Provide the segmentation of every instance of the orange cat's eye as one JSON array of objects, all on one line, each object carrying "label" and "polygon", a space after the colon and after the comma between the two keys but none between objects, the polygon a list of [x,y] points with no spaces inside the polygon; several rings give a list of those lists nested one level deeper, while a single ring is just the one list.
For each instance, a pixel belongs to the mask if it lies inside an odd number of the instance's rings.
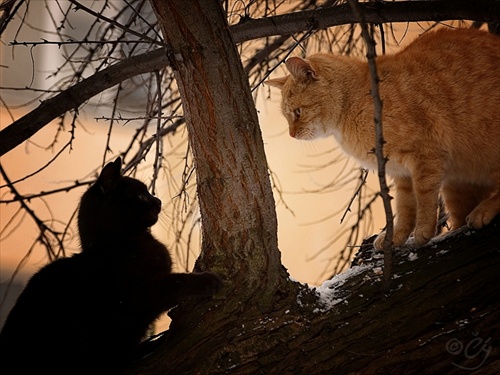
[{"label": "orange cat's eye", "polygon": [[300,118],[301,110],[300,108],[296,108],[293,112],[294,114],[295,120],[299,119]]}]

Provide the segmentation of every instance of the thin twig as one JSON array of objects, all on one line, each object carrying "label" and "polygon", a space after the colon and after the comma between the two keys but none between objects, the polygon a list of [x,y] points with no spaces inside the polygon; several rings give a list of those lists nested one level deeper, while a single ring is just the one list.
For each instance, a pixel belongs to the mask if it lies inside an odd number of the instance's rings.
[{"label": "thin twig", "polygon": [[41,42],[35,41],[27,41],[19,42],[16,40],[9,42],[9,46],[15,46],[19,45],[24,46],[50,45],[56,45],[60,47],[64,45],[71,45],[94,44],[102,45],[109,44],[113,45],[118,44],[127,44],[125,45],[134,44],[138,44],[145,43],[149,45],[152,43],[148,41],[138,40],[78,40],[56,41],[52,41],[41,38]]},{"label": "thin twig", "polygon": [[376,55],[375,42],[369,31],[363,15],[359,7],[357,0],[348,0],[353,11],[359,20],[360,25],[362,30],[362,34],[367,46],[367,55],[370,77],[371,94],[374,102],[374,112],[375,132],[376,136],[375,143],[375,152],[377,160],[379,184],[380,184],[381,194],[386,217],[386,229],[385,238],[383,242],[384,262],[384,275],[383,280],[385,290],[389,288],[392,275],[392,250],[393,228],[393,215],[391,205],[391,199],[385,173],[385,167],[387,160],[383,152],[383,146],[385,142],[383,135],[382,112],[383,103],[380,96],[378,83],[379,81],[375,59]]},{"label": "thin twig", "polygon": [[155,190],[156,184],[161,166],[162,156],[162,139],[161,134],[162,122],[161,118],[162,112],[161,113],[162,105],[162,83],[161,76],[159,71],[155,71],[155,74],[157,86],[157,116],[158,114],[157,123],[157,127],[155,136],[155,141],[156,149],[153,170],[153,177],[151,185],[152,193],[155,196]]},{"label": "thin twig", "polygon": [[[27,204],[27,200],[21,196],[21,195],[17,190],[12,184],[10,179],[4,170],[0,163],[0,174],[5,180],[11,192],[14,196],[16,200],[20,202],[21,206],[28,214],[33,220],[39,228],[40,233],[37,239],[47,250],[47,254],[52,261],[60,253],[64,253],[64,248],[63,243],[60,237],[60,233],[56,231],[44,223]],[[57,243],[59,247],[59,251],[55,252],[52,243],[51,245],[50,235],[54,238]]]},{"label": "thin twig", "polygon": [[347,206],[345,211],[340,220],[340,223],[342,223],[346,217],[347,213],[351,211],[351,206],[355,199],[358,195],[365,184],[368,176],[368,170],[362,169],[361,168],[361,173],[359,186],[358,187],[354,193],[350,201]]},{"label": "thin twig", "polygon": [[92,10],[92,9],[86,7],[77,1],[75,0],[67,0],[75,6],[75,11],[82,10],[101,20],[114,26],[137,37],[142,40],[147,41],[153,44],[156,44],[162,46],[167,46],[162,42],[154,39],[147,36],[140,32],[131,29],[124,26],[118,22]]},{"label": "thin twig", "polygon": [[[46,196],[64,192],[68,192],[76,188],[83,186],[88,186],[92,184],[96,180],[90,180],[86,181],[75,181],[73,185],[47,191],[42,191],[38,193],[25,195],[14,194],[14,198],[10,199],[0,199],[0,204],[8,204],[16,202],[20,202],[29,201],[33,199],[44,197]],[[12,187],[14,182],[8,182],[7,184],[2,186],[2,188],[8,186],[12,192]]]},{"label": "thin twig", "polygon": [[127,123],[131,121],[142,120],[149,120],[156,119],[167,120],[180,119],[185,117],[182,115],[160,116],[156,115],[157,116],[147,116],[127,117],[123,117],[120,113],[118,116],[112,117],[100,116],[102,117],[95,117],[93,118],[97,121],[96,122],[100,120],[109,121],[123,121]]},{"label": "thin twig", "polygon": [[114,123],[114,119],[116,115],[119,100],[120,94],[122,90],[122,83],[120,83],[117,88],[113,102],[112,113],[111,120],[109,124],[105,148],[103,156],[102,165],[103,168],[106,163],[107,157],[108,152],[112,152],[110,145],[111,141],[111,137]]}]

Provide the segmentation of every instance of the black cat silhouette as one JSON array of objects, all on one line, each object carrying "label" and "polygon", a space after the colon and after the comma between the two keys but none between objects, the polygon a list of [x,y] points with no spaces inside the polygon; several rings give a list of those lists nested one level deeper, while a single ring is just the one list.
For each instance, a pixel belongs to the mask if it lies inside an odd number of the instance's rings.
[{"label": "black cat silhouette", "polygon": [[180,299],[191,296],[211,296],[222,286],[221,278],[212,273],[171,273],[172,262],[167,248],[151,234],[150,227],[156,223],[161,209],[161,201],[150,194],[143,182],[121,175],[121,158],[106,165],[95,183],[82,196],[79,210],[78,225],[81,242],[81,252],[70,257],[59,259],[45,266],[31,278],[9,315],[0,335],[0,367],[2,374],[120,374],[122,366],[132,358],[151,324],[164,312],[178,304]]}]

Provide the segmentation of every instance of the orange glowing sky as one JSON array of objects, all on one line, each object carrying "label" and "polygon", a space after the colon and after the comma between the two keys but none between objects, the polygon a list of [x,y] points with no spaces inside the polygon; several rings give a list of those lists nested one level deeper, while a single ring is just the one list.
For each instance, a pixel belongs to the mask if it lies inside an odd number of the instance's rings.
[{"label": "orange glowing sky", "polygon": [[[335,246],[320,250],[350,224],[340,225],[340,220],[359,182],[354,178],[328,193],[317,192],[337,176],[347,176],[350,169],[355,171],[351,176],[356,176],[356,163],[341,157],[333,138],[319,141],[302,142],[288,137],[286,121],[279,110],[280,93],[275,90],[269,100],[264,101],[261,94],[256,104],[258,112],[270,170],[278,177],[282,195],[275,193],[279,229],[278,234],[283,263],[293,279],[317,286],[326,276],[323,272],[328,269],[332,258],[342,245],[345,240],[339,239]],[[103,121],[96,121],[90,109],[81,119],[81,124],[77,128],[72,149],[68,150],[44,171],[15,185],[21,194],[31,194],[58,188],[83,177],[90,177],[101,164],[105,147],[107,127]],[[22,214],[18,214],[19,203],[0,204],[0,280],[7,280],[38,236],[38,231],[32,219]],[[51,123],[33,137],[29,143],[22,144],[1,158],[2,165],[11,180],[17,180],[43,167],[68,140],[69,131],[62,132],[54,151],[42,149],[52,142],[58,125]],[[15,27],[2,34],[0,80],[0,88],[29,86],[33,75],[30,52],[27,48],[19,47],[12,54],[5,44],[14,39]],[[74,211],[85,188],[80,188],[70,192],[48,196],[41,200],[31,200],[29,206],[43,219],[68,221]],[[35,246],[34,251],[23,266],[20,279],[24,279],[46,263],[47,257],[40,246]],[[110,161],[127,146],[133,130],[124,126],[117,128],[111,147],[114,153],[106,155]],[[172,243],[173,232],[168,226],[168,218],[155,226],[154,233],[166,244]],[[24,113],[22,108],[9,112],[0,107],[0,128],[5,128],[12,122],[11,115],[18,119]],[[376,233],[383,227],[385,219],[381,213],[380,203],[375,213],[376,221],[365,229],[368,234]],[[33,54],[36,63],[40,62],[42,70],[51,66],[53,53],[38,55],[42,47],[38,47]],[[160,187],[159,195],[167,211],[176,192]],[[2,95],[17,104],[25,100],[22,93],[2,90]],[[17,40],[38,40],[40,36],[32,29],[26,36],[17,36]],[[74,220],[71,229],[75,237],[69,251],[79,251]],[[1,187],[0,199],[12,199],[7,187]],[[373,190],[377,190],[378,183],[372,172],[368,181]],[[37,71],[35,75],[35,85],[41,86],[40,76],[48,75]],[[150,172],[143,169],[141,178],[150,179]],[[406,25],[398,27],[401,35],[407,32]],[[346,219],[353,224],[354,216],[348,214]],[[330,165],[331,161],[340,157],[342,161]],[[413,36],[407,36],[404,42],[413,40]],[[192,267],[194,259],[192,255],[188,268]],[[285,72],[278,69],[276,76]],[[321,169],[314,166],[329,165]],[[0,185],[4,185],[6,181],[0,180]],[[178,159],[171,164],[180,164]],[[341,177],[337,181],[347,181]]]}]

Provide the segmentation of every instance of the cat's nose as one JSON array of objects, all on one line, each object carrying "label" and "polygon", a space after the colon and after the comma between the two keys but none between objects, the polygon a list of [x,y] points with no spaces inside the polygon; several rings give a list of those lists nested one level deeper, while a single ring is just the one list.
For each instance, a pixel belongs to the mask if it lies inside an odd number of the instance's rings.
[{"label": "cat's nose", "polygon": [[293,138],[295,138],[296,132],[296,130],[295,129],[290,127],[289,130],[289,135]]}]

